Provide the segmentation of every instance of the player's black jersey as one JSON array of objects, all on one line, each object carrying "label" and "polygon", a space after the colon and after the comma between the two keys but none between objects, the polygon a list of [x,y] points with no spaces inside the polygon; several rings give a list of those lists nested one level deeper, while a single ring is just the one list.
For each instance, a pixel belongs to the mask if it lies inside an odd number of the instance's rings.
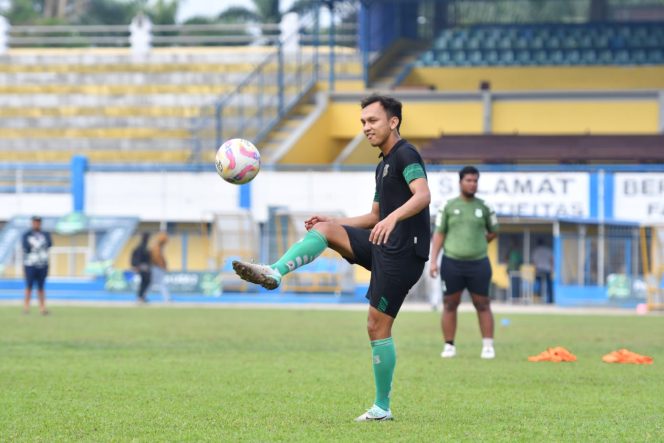
[{"label": "player's black jersey", "polygon": [[[404,139],[400,139],[386,157],[381,155],[382,160],[376,167],[376,195],[375,200],[379,202],[381,220],[405,203],[413,195],[409,187],[409,183],[416,178],[427,178],[423,162],[420,155],[414,147]],[[387,244],[382,247],[385,253],[404,255],[410,250],[415,252],[415,255],[428,260],[430,240],[430,221],[429,208],[428,206],[417,214],[396,224],[395,230],[391,233]]]}]

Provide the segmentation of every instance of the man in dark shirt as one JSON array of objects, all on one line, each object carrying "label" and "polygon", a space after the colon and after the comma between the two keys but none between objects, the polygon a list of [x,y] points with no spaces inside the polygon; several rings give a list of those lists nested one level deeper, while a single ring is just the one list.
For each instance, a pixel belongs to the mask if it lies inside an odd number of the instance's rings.
[{"label": "man in dark shirt", "polygon": [[430,233],[429,206],[431,197],[423,162],[417,150],[400,136],[402,103],[388,96],[372,95],[361,101],[361,121],[364,133],[371,145],[380,149],[381,160],[375,171],[375,193],[370,212],[359,216],[334,219],[316,214],[304,222],[308,233],[296,243],[275,263],[269,266],[233,261],[234,270],[246,280],[272,290],[279,286],[282,276],[314,260],[329,246],[351,263],[357,263],[372,272],[367,297],[370,303],[367,330],[371,341],[376,393],[374,404],[367,412],[357,417],[356,421],[391,420],[390,395],[396,359],[396,353],[391,331],[394,320],[409,290],[420,278],[429,253]]},{"label": "man in dark shirt", "polygon": [[24,271],[26,283],[24,302],[24,313],[29,313],[32,290],[32,286],[36,285],[38,294],[40,312],[44,315],[48,314],[45,305],[45,292],[44,287],[46,278],[48,273],[49,257],[48,249],[52,246],[52,242],[50,234],[41,230],[42,219],[38,216],[33,216],[31,221],[32,225],[31,230],[25,232],[22,238],[22,242],[24,257]]}]

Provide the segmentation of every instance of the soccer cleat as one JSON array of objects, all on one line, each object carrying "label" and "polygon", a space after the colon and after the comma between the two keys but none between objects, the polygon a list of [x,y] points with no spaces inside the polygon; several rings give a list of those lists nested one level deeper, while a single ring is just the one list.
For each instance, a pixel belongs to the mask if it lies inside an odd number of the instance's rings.
[{"label": "soccer cleat", "polygon": [[374,404],[368,411],[358,417],[354,420],[355,422],[374,421],[384,421],[391,420],[394,418],[389,410],[386,411]]},{"label": "soccer cleat", "polygon": [[442,352],[441,353],[441,357],[444,358],[451,358],[456,356],[456,347],[453,345],[446,343]]},{"label": "soccer cleat", "polygon": [[280,284],[281,280],[281,276],[278,272],[266,265],[255,264],[239,261],[233,261],[232,264],[234,271],[244,280],[256,284],[258,284],[267,289],[270,290],[276,289]]},{"label": "soccer cleat", "polygon": [[491,346],[486,346],[482,348],[481,354],[481,358],[484,359],[494,359],[495,357],[495,351],[493,347]]}]

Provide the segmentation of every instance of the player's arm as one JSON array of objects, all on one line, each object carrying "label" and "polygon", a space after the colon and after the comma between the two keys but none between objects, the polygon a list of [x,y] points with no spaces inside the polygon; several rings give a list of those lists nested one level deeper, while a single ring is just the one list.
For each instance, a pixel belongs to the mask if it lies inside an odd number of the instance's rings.
[{"label": "player's arm", "polygon": [[23,251],[25,254],[29,253],[31,249],[30,244],[28,240],[28,235],[27,233],[23,235],[22,242]]},{"label": "player's arm", "polygon": [[318,222],[331,222],[343,225],[367,229],[373,228],[380,219],[379,205],[379,201],[374,201],[372,205],[371,212],[359,216],[349,217],[343,217],[335,218],[326,216],[314,215],[305,221],[305,227],[308,231],[315,226]]},{"label": "player's arm", "polygon": [[438,276],[439,272],[438,265],[438,257],[444,243],[445,238],[445,234],[436,230],[433,235],[431,249],[430,261],[429,265],[430,269],[430,276],[434,278]]},{"label": "player's arm", "polygon": [[51,233],[46,232],[45,235],[46,235],[47,247],[47,248],[51,248],[53,244],[52,242],[52,238],[50,234]]},{"label": "player's arm", "polygon": [[426,178],[422,177],[413,180],[409,183],[409,187],[413,195],[402,205],[376,224],[371,231],[369,239],[373,244],[386,244],[391,233],[398,222],[411,217],[417,214],[427,207],[428,207],[431,201],[431,195]]},{"label": "player's arm", "polygon": [[430,266],[430,276],[435,278],[439,275],[438,262],[438,257],[444,244],[447,228],[446,208],[447,204],[442,208],[441,208],[436,216],[435,222],[434,233],[432,240],[429,268]]},{"label": "player's arm", "polygon": [[486,221],[486,228],[487,232],[485,236],[487,243],[489,243],[497,237],[498,224],[497,217],[495,211],[492,207],[487,205],[486,208],[488,213],[485,219]]}]

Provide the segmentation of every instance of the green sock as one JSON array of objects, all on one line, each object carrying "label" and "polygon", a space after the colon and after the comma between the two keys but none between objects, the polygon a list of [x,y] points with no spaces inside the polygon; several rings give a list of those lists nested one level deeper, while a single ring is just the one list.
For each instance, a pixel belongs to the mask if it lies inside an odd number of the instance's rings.
[{"label": "green sock", "polygon": [[392,337],[384,339],[371,341],[374,373],[376,389],[376,395],[375,404],[384,410],[389,410],[390,406],[390,396],[394,371],[396,364],[396,349]]},{"label": "green sock", "polygon": [[277,270],[282,276],[306,264],[311,262],[321,254],[327,248],[328,243],[324,235],[314,229],[310,229],[307,233],[301,240],[292,245],[280,259],[270,267]]}]

